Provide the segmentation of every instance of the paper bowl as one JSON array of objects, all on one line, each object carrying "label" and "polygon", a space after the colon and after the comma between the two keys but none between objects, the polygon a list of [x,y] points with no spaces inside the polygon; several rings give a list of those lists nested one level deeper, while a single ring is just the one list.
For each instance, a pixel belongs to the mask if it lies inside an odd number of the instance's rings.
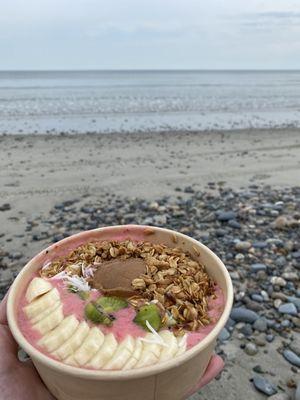
[{"label": "paper bowl", "polygon": [[[11,288],[8,299],[7,308],[8,322],[13,335],[18,344],[29,354],[37,370],[45,384],[53,395],[60,400],[179,400],[184,399],[189,391],[197,383],[204,372],[213,353],[218,335],[228,319],[232,305],[233,297],[232,283],[229,274],[221,260],[208,248],[199,242],[183,234],[163,228],[133,225],[107,227],[86,231],[66,238],[42,251],[27,263],[15,280]],[[69,366],[48,357],[32,346],[24,337],[18,325],[17,318],[17,312],[20,299],[26,288],[32,275],[36,271],[46,262],[66,254],[78,246],[90,241],[101,240],[124,240],[128,238],[137,241],[145,240],[155,243],[164,244],[170,247],[179,247],[183,250],[190,252],[194,259],[204,264],[209,275],[216,281],[223,291],[225,298],[225,306],[222,315],[213,330],[198,344],[177,358],[144,368],[125,371],[96,371]]]}]

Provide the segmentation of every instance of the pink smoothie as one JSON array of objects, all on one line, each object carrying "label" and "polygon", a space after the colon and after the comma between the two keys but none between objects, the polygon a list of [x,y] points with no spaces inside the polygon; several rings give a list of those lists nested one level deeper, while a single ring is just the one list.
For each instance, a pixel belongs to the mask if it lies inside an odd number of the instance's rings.
[{"label": "pink smoothie", "polygon": [[[128,307],[111,314],[116,318],[113,322],[112,326],[108,327],[103,325],[96,325],[106,334],[112,332],[116,338],[120,342],[128,335],[135,337],[144,337],[146,333],[143,329],[133,322],[136,312],[134,308],[129,305]],[[80,322],[85,319],[84,314],[84,308],[87,302],[96,299],[102,295],[96,290],[91,291],[87,300],[82,300],[78,294],[70,292],[62,279],[50,279],[51,284],[56,287],[60,294],[64,315],[66,316],[74,314]],[[215,298],[210,298],[208,302],[209,306],[209,316],[213,319],[211,323],[195,332],[187,332],[187,347],[190,348],[194,346],[202,340],[210,333],[215,326],[223,311],[225,303],[223,291],[216,285]],[[53,358],[38,345],[38,341],[41,339],[41,335],[32,327],[23,310],[27,303],[24,292],[21,298],[20,305],[18,312],[18,320],[19,326],[25,338],[35,347],[40,351]],[[97,326],[90,321],[86,322],[91,326]],[[32,278],[39,275],[35,274]]]}]

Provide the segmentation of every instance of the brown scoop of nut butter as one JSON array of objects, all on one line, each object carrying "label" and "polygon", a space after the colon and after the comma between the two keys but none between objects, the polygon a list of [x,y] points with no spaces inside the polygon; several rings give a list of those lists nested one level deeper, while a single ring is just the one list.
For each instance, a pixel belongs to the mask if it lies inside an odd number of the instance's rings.
[{"label": "brown scoop of nut butter", "polygon": [[100,290],[104,294],[122,297],[129,297],[135,295],[136,293],[131,284],[133,280],[146,272],[146,264],[142,259],[136,258],[131,258],[124,260],[117,259],[102,263],[95,272],[92,284],[93,287]]}]

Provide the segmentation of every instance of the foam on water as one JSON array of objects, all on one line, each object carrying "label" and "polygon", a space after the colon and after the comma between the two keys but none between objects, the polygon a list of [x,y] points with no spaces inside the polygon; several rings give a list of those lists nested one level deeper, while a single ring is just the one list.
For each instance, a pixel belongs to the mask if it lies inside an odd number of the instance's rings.
[{"label": "foam on water", "polygon": [[113,132],[179,130],[193,130],[300,126],[300,72],[296,71],[131,71],[92,71],[70,72],[46,72],[0,72],[0,134],[35,133],[50,133],[71,132],[75,133],[96,132],[108,133]]}]

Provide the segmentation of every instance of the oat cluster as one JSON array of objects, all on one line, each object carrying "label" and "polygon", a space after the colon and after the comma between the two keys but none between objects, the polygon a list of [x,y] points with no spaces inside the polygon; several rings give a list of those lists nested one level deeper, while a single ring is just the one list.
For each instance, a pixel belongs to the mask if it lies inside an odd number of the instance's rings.
[{"label": "oat cluster", "polygon": [[204,266],[192,259],[191,255],[184,253],[180,248],[170,248],[164,245],[147,242],[136,243],[128,240],[122,242],[112,241],[92,242],[81,246],[72,251],[67,257],[60,258],[45,266],[41,272],[42,276],[51,277],[62,271],[72,275],[84,276],[88,281],[92,281],[92,276],[84,272],[99,268],[103,262],[118,258],[122,260],[134,257],[143,259],[146,265],[146,273],[132,281],[132,286],[136,291],[136,295],[128,300],[136,309],[148,302],[154,302],[159,308],[164,326],[172,326],[175,333],[179,335],[183,334],[185,330],[195,331],[200,327],[210,323],[208,312],[208,298],[214,295],[214,282],[207,274]]}]

